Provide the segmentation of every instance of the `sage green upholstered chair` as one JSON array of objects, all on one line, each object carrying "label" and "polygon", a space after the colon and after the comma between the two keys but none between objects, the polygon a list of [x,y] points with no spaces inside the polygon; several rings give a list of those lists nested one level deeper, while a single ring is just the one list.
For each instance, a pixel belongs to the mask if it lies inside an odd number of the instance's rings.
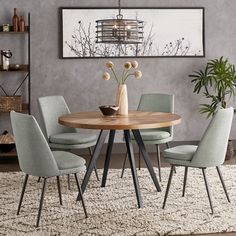
[{"label": "sage green upholstered chair", "polygon": [[29,175],[43,178],[43,184],[40,201],[36,225],[38,228],[40,219],[47,179],[52,177],[56,177],[58,189],[59,197],[60,204],[62,205],[62,199],[60,187],[60,181],[59,176],[64,175],[70,174],[74,174],[76,181],[79,193],[81,197],[83,207],[86,218],[87,214],[85,207],[81,189],[78,179],[77,174],[78,172],[86,170],[85,161],[83,158],[69,152],[61,151],[51,151],[47,141],[44,136],[37,122],[33,116],[12,111],[10,114],[11,118],[11,122],[14,136],[15,136],[16,146],[19,163],[21,170],[25,173],[25,177],[19,204],[18,206],[17,215],[19,214]]},{"label": "sage green upholstered chair", "polygon": [[233,108],[222,109],[218,110],[212,119],[201,140],[198,146],[192,145],[184,145],[178,146],[168,149],[164,150],[164,155],[166,159],[171,165],[171,169],[168,182],[163,205],[163,209],[164,209],[166,202],[172,178],[173,172],[175,166],[185,166],[183,189],[182,197],[185,195],[185,190],[187,178],[188,167],[199,168],[202,170],[203,175],[208,197],[211,209],[213,215],[213,207],[210,194],[205,171],[207,167],[216,167],[217,171],[227,198],[228,202],[230,202],[230,200],[223,180],[219,166],[223,164],[226,154],[228,141],[232,123],[233,115]]},{"label": "sage green upholstered chair", "polygon": [[[144,94],[141,96],[139,104],[137,110],[139,111],[158,112],[162,112],[173,113],[174,111],[174,95],[155,93],[151,94]],[[161,168],[160,153],[160,149],[159,145],[162,144],[166,144],[168,148],[169,146],[169,142],[173,140],[173,127],[171,126],[172,127],[167,127],[155,129],[152,129],[140,130],[141,135],[143,140],[146,145],[154,145],[156,146],[157,154],[157,161],[159,173],[159,179],[161,182]],[[126,156],[123,165],[123,167],[121,177],[123,177],[127,155]],[[140,168],[140,151],[139,153],[139,170]],[[133,136],[130,137],[134,140]]]},{"label": "sage green upholstered chair", "polygon": [[[61,150],[68,150],[81,149],[88,148],[90,155],[92,155],[91,147],[95,145],[98,137],[94,134],[88,134],[80,133],[77,129],[64,126],[58,123],[58,118],[63,115],[70,114],[70,111],[67,105],[63,96],[47,96],[38,98],[38,105],[41,118],[42,125],[42,129],[49,144],[52,149]],[[98,180],[99,180],[96,168],[95,169],[95,173]],[[68,181],[69,187],[71,182]]]}]

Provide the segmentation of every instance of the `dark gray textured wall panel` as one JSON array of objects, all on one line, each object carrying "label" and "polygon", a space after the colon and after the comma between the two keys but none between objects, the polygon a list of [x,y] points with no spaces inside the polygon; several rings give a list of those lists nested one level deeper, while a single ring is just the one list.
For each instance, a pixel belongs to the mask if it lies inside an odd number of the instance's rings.
[{"label": "dark gray textured wall panel", "polygon": [[[114,80],[104,81],[100,78],[105,68],[106,59],[75,59],[63,60],[58,58],[59,48],[59,38],[58,7],[65,6],[117,6],[117,1],[105,0],[74,1],[70,0],[6,0],[0,0],[0,24],[10,21],[13,13],[13,8],[17,7],[19,11],[24,13],[25,17],[28,10],[31,14],[32,28],[31,48],[32,56],[32,113],[38,118],[38,113],[36,101],[39,96],[59,94],[63,95],[72,111],[84,111],[97,109],[100,104],[110,104],[115,102],[115,98],[116,84]],[[236,63],[236,18],[235,14],[236,8],[236,0],[163,0],[156,1],[126,0],[128,1],[121,1],[122,6],[133,7],[137,6],[142,7],[190,7],[199,6],[205,8],[205,30],[206,58],[146,58],[138,59],[143,75],[142,80],[137,80],[130,78],[127,83],[128,87],[129,105],[131,109],[136,109],[139,98],[142,93],[158,92],[175,94],[175,111],[183,117],[182,123],[175,128],[175,140],[181,141],[186,140],[199,140],[203,132],[209,121],[199,114],[198,109],[198,104],[205,101],[198,96],[192,93],[193,87],[188,76],[192,71],[202,68],[208,59],[219,57],[223,55],[229,58],[231,62]],[[9,125],[8,120],[6,115],[0,117],[0,132]],[[118,68],[122,68],[125,59],[112,59]],[[0,39],[0,49],[5,48],[8,41],[8,38]],[[236,124],[234,120],[231,136],[234,140],[236,137]],[[24,60],[24,56],[21,50],[15,49],[14,54],[20,54],[20,58]],[[0,83],[2,80],[2,74],[0,74]],[[17,42],[17,46],[21,43]]]}]

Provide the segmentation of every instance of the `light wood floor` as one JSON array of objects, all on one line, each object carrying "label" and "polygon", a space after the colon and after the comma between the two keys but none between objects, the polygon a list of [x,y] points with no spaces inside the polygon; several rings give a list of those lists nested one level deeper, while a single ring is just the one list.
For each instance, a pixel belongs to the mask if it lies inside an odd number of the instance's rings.
[{"label": "light wood floor", "polygon": [[[20,171],[20,169],[18,163],[17,157],[0,157],[0,172],[19,171]],[[121,169],[122,167],[123,162],[125,154],[113,154],[110,165],[110,168]],[[103,168],[104,160],[105,159],[104,155],[101,155],[98,160],[97,164],[97,168]],[[209,234],[212,236],[236,236],[236,232],[232,233],[227,233]],[[154,166],[156,166],[156,155],[157,154],[153,153],[149,155]],[[230,160],[225,162],[225,164],[235,165],[236,163],[236,156]],[[167,167],[168,165],[163,158],[161,159],[162,165],[163,167]],[[145,164],[142,160],[141,163],[141,167],[145,167]],[[88,156],[82,156],[88,161],[90,157]],[[137,154],[136,157],[137,159]]]}]

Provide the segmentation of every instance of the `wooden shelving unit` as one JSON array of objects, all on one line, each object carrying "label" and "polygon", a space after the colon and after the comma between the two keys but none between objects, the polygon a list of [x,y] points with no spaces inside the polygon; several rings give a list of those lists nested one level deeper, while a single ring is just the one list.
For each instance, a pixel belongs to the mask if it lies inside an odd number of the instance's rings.
[{"label": "wooden shelving unit", "polygon": [[[28,50],[27,54],[28,58],[28,63],[26,64],[12,64],[10,65],[8,70],[3,70],[3,66],[1,64],[0,67],[0,71],[2,79],[3,81],[4,79],[4,75],[7,73],[20,73],[22,74],[22,78],[19,83],[16,86],[14,94],[7,94],[3,86],[3,82],[2,84],[0,80],[0,96],[5,96],[20,95],[22,94],[18,94],[20,90],[21,87],[26,83],[27,83],[27,102],[22,104],[22,113],[26,113],[30,114],[31,112],[31,80],[30,61],[31,57],[30,52],[30,13],[28,13],[28,26],[25,26],[25,31],[23,32],[14,32],[13,30],[13,26],[10,26],[10,27],[8,32],[4,31],[2,26],[0,26],[0,41],[2,39],[1,38],[14,37],[14,40],[19,40],[19,36],[21,40],[22,35],[27,35],[27,39]],[[1,152],[0,150],[0,157],[6,157],[17,156],[16,150],[15,149],[9,152]],[[4,111],[1,111],[0,113],[0,114]],[[5,113],[9,111],[4,112]]]},{"label": "wooden shelving unit", "polygon": [[0,157],[13,157],[17,156],[16,149],[11,150],[13,151],[7,152],[0,152]]},{"label": "wooden shelving unit", "polygon": [[24,34],[29,32],[30,27],[29,26],[25,26],[25,28],[24,32],[17,32],[13,31],[13,26],[10,26],[10,31],[3,31],[3,26],[0,26],[0,34]]},{"label": "wooden shelving unit", "polygon": [[19,64],[11,64],[8,70],[3,70],[3,66],[1,64],[0,67],[0,71],[3,72],[20,72],[20,71],[24,72],[28,72],[29,70],[29,65]]}]

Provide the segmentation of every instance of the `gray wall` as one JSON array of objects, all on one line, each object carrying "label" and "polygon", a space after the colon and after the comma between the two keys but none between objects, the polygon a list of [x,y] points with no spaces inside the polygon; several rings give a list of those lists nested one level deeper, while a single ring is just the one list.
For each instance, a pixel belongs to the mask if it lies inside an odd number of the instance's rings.
[{"label": "gray wall", "polygon": [[[104,65],[107,59],[79,59],[63,60],[58,58],[59,38],[58,7],[63,6],[117,6],[117,0],[79,0],[75,1],[71,0],[0,0],[0,24],[10,22],[14,7],[17,7],[20,12],[31,12],[32,30],[32,40],[31,44],[32,60],[32,113],[38,118],[38,113],[36,103],[37,98],[41,96],[60,94],[64,96],[68,104],[72,111],[81,111],[96,110],[99,105],[113,103],[115,99],[115,95],[116,85],[114,81],[102,81],[101,76],[104,70]],[[127,83],[128,87],[129,103],[130,109],[135,109],[141,94],[153,92],[171,93],[175,93],[175,111],[182,116],[182,123],[175,128],[175,141],[199,140],[205,128],[209,121],[198,112],[198,104],[204,101],[199,96],[192,93],[193,87],[188,76],[192,71],[203,67],[208,59],[216,58],[222,56],[228,57],[232,63],[236,64],[236,51],[235,47],[236,37],[236,19],[235,15],[236,7],[236,0],[230,0],[148,0],[144,1],[138,0],[122,1],[122,6],[138,7],[160,7],[164,6],[169,7],[188,7],[200,6],[205,7],[205,28],[206,58],[148,58],[138,59],[143,75],[142,80],[134,80],[130,79]],[[12,49],[15,54],[20,54],[21,60],[25,60],[24,49],[25,45],[23,40],[10,40],[4,36],[0,41],[0,49]],[[9,126],[7,115],[1,115],[0,120],[0,132]],[[3,78],[0,73],[0,83],[4,82],[5,85],[9,83],[16,83],[10,78]],[[236,125],[232,126],[231,139],[236,139]],[[121,67],[126,59],[114,59],[113,61]],[[10,75],[13,77],[19,78],[19,75]],[[20,60],[15,56],[14,61]],[[21,49],[18,53],[16,47]]]}]

